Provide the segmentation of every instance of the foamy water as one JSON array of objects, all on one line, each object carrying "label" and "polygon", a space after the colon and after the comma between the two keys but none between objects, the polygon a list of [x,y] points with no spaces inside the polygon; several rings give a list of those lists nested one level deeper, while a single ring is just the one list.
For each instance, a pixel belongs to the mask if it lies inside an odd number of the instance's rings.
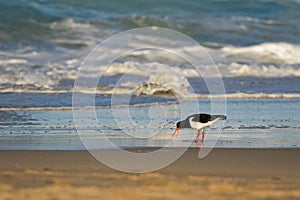
[{"label": "foamy water", "polygon": [[[278,2],[257,0],[240,4],[229,1],[223,5],[218,1],[200,2],[192,1],[188,2],[174,1],[171,6],[168,1],[140,3],[127,1],[125,10],[122,1],[106,2],[71,2],[63,0],[58,3],[52,1],[22,2],[13,0],[0,3],[0,121],[1,149],[79,149],[83,148],[75,132],[72,113],[74,95],[78,94],[83,103],[75,106],[75,110],[84,107],[88,110],[95,108],[107,125],[101,126],[120,146],[161,146],[168,142],[169,134],[179,117],[178,102],[195,101],[204,105],[203,112],[211,113],[207,106],[212,100],[227,99],[228,107],[227,112],[228,118],[217,146],[224,147],[298,147],[299,117],[298,107],[300,96],[300,63],[299,14],[300,4],[295,1]],[[109,114],[109,108],[119,111],[128,107],[137,113],[136,126],[122,127],[133,133],[149,135],[155,130],[162,131],[155,138],[135,140],[120,135],[122,130],[114,124],[115,118]],[[129,29],[151,27],[154,32],[159,27],[172,29],[186,35],[202,46],[162,34],[133,34],[125,40],[121,38],[99,49],[94,49],[97,45],[116,34]],[[187,145],[193,140],[194,132],[186,131],[178,139],[181,145]],[[206,145],[214,145],[213,141],[218,137],[211,128]],[[199,71],[185,57],[201,62]],[[107,56],[119,54],[108,63],[99,61]],[[185,112],[194,113],[193,107],[187,103]],[[152,114],[167,109],[164,117]],[[151,117],[155,125],[151,128],[146,126]],[[95,52],[94,57],[86,59],[93,48]],[[73,86],[79,76],[82,81],[79,85]],[[86,130],[91,130],[96,127],[82,126]],[[84,104],[88,100],[95,98],[95,102]],[[143,48],[147,46],[157,46],[161,48]],[[90,134],[91,139],[101,136]],[[137,50],[126,52],[133,47]],[[165,119],[169,123],[162,123]]]},{"label": "foamy water", "polygon": [[[119,9],[111,9],[112,3],[96,2],[80,3],[70,5],[68,1],[62,1],[58,4],[50,1],[36,2],[1,2],[0,7],[2,29],[0,33],[0,93],[11,92],[38,92],[43,93],[70,92],[77,77],[78,72],[86,56],[96,45],[115,34],[128,29],[153,26],[173,29],[189,36],[202,45],[212,58],[224,78],[235,78],[240,77],[241,82],[247,82],[247,77],[260,78],[261,88],[268,82],[268,78],[295,78],[287,87],[294,88],[299,85],[300,68],[299,23],[297,15],[299,8],[299,3],[292,1],[283,3],[258,1],[254,4],[248,2],[244,4],[253,9],[245,10],[242,5],[235,4],[230,9],[215,2],[198,3],[194,2],[187,2],[178,7],[167,6],[157,13],[152,13],[157,3],[148,3],[146,11],[137,2],[128,3],[128,10],[120,13]],[[111,62],[108,66],[98,62],[92,63],[85,72],[86,79],[105,76],[97,88],[97,93],[111,94],[116,93],[128,94],[137,89],[137,94],[153,95],[159,93],[169,93],[177,88],[179,95],[191,97],[196,93],[190,90],[189,83],[195,92],[206,86],[193,85],[187,78],[212,78],[217,76],[211,71],[212,63],[203,63],[200,72],[183,59],[162,49],[170,47],[179,50],[181,57],[193,52],[198,60],[206,59],[202,48],[164,36],[135,34],[127,41],[121,41],[101,49],[99,57],[116,52],[121,52],[129,47],[139,48],[145,44],[159,44],[161,49],[139,49],[122,56]],[[115,76],[133,76],[142,82],[127,81],[118,86]],[[274,92],[267,89],[261,93],[292,93],[283,89],[279,83],[274,87],[281,88]],[[241,86],[229,93],[245,92]],[[261,15],[260,7],[273,12]],[[170,72],[169,76],[160,74],[166,69]],[[179,79],[171,80],[176,74]],[[161,5],[168,4],[161,1]]]}]

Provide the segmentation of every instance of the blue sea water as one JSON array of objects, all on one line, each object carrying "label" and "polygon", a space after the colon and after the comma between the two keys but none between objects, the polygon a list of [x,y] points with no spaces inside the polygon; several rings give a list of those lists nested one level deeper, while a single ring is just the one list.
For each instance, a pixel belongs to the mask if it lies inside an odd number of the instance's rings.
[{"label": "blue sea water", "polygon": [[[148,27],[158,27],[171,29],[185,34],[201,44],[213,60],[220,73],[224,87],[224,93],[213,93],[221,96],[226,103],[226,114],[229,120],[223,125],[224,130],[218,147],[299,147],[300,49],[300,2],[296,0],[287,1],[269,0],[240,1],[236,0],[192,1],[185,2],[177,0],[173,1],[93,1],[41,0],[37,1],[23,0],[0,1],[0,149],[72,149],[83,148],[76,138],[75,127],[71,110],[74,83],[77,78],[79,69],[89,52],[97,45],[113,35],[130,29]],[[204,105],[212,101],[207,83],[216,78],[214,73],[209,73],[214,66],[210,63],[203,66],[207,77],[200,76],[188,62],[160,50],[141,49],[128,55],[124,55],[114,61],[108,66],[95,63],[83,74],[87,84],[96,77],[101,77],[95,87],[81,88],[82,98],[90,99],[95,97],[95,104],[99,118],[107,122],[106,130],[115,138],[122,135],[120,128],[112,123],[116,120],[108,114],[112,106],[127,106],[136,111],[137,124],[142,123],[155,109],[156,104],[162,106],[161,110],[167,110],[180,105],[181,100],[186,101],[193,99]],[[140,43],[158,43],[168,47],[180,48],[184,52],[193,52],[201,58],[202,49],[197,46],[189,46],[183,41],[173,41],[162,36],[150,38],[134,34],[131,41],[121,41],[121,44],[109,46],[103,51],[107,54]],[[163,119],[158,115],[152,118],[157,123],[155,127],[135,130],[146,133],[158,129],[168,134],[182,116],[177,115],[180,109],[176,109]],[[159,146],[168,140],[162,139],[140,141],[139,145]],[[127,140],[117,141],[124,146],[137,146],[134,142]],[[112,98],[120,99],[130,97],[128,101],[119,101],[112,103]],[[194,135],[187,132],[188,138],[181,141],[190,141]],[[159,123],[166,120],[169,124],[162,127]],[[192,106],[186,106],[188,112],[193,112]],[[165,68],[173,69],[174,73],[166,72]],[[211,113],[211,109],[204,108],[203,112]],[[175,78],[176,73],[181,74],[183,78]]]},{"label": "blue sea water", "polygon": [[[95,110],[98,122],[94,123],[90,110],[76,110],[80,115],[74,120],[72,110],[57,109],[55,110],[18,110],[0,111],[1,115],[0,130],[0,149],[30,149],[34,150],[41,149],[97,149],[114,148],[113,144],[120,147],[161,147],[172,144],[175,140],[176,147],[195,147],[194,140],[197,134],[197,130],[187,129],[181,129],[177,138],[172,138],[172,134],[175,129],[175,124],[181,117],[185,118],[194,110],[196,103],[201,112],[208,113],[211,109],[212,104],[209,100],[201,99],[194,102],[190,100],[177,104],[155,104],[151,105],[108,108],[99,108]],[[294,105],[299,105],[300,99],[283,98],[279,99],[261,99],[227,99],[227,120],[224,122],[218,122],[213,126],[205,130],[206,134],[204,147],[211,148],[300,148],[300,110]],[[123,113],[131,113],[124,118]],[[113,143],[108,146],[107,140]],[[181,109],[183,106],[185,110]]]}]

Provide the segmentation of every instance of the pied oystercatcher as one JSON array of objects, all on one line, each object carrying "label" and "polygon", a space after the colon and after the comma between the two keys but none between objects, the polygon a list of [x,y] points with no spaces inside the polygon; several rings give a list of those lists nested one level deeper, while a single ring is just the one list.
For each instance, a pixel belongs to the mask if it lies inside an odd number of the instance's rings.
[{"label": "pied oystercatcher", "polygon": [[174,131],[173,136],[176,135],[177,137],[180,128],[190,128],[197,129],[198,131],[198,132],[195,142],[198,143],[198,139],[200,135],[200,131],[202,130],[202,144],[204,141],[204,128],[205,128],[212,125],[214,123],[219,120],[225,120],[227,116],[223,115],[211,115],[202,113],[200,114],[195,114],[188,117],[184,120],[177,122],[176,126],[176,130]]}]

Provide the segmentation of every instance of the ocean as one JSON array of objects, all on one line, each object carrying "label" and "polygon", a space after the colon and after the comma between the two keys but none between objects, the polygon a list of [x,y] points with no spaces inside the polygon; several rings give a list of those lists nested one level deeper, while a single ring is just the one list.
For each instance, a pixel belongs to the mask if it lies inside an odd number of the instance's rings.
[{"label": "ocean", "polygon": [[[58,149],[111,148],[107,143],[92,144],[87,147],[80,137],[86,137],[91,141],[108,138],[120,147],[152,146],[161,147],[169,143],[177,122],[191,114],[202,112],[216,114],[226,114],[227,120],[207,129],[206,146],[225,148],[235,147],[250,148],[299,148],[300,142],[300,36],[300,2],[296,0],[286,1],[265,0],[243,1],[230,0],[196,1],[151,1],[147,2],[135,1],[82,1],[52,0],[28,1],[9,0],[0,2],[0,149]],[[195,130],[183,130],[176,140],[176,146],[194,146]],[[200,73],[184,56],[201,61]],[[97,59],[116,54],[120,54],[108,64]],[[165,31],[174,30],[174,35],[154,34],[161,29]],[[117,38],[127,30],[135,30],[140,32],[127,33],[128,38]],[[180,40],[179,33],[194,41]],[[175,54],[164,49],[173,49],[181,55]],[[148,45],[162,48],[143,48]],[[98,50],[97,45],[105,44]],[[108,38],[116,38],[113,42]]]}]

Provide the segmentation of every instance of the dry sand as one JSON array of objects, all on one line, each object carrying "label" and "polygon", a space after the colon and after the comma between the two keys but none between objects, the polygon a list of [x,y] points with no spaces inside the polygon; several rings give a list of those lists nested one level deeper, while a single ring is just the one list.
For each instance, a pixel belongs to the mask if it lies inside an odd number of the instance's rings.
[{"label": "dry sand", "polygon": [[197,156],[199,149],[189,149],[181,158],[171,165],[161,170],[155,172],[142,174],[131,174],[119,172],[109,168],[98,162],[87,151],[0,151],[0,200],[31,199],[43,200],[110,199],[186,199],[190,198],[197,199],[300,199],[300,149],[214,149],[206,158],[199,160]]}]

